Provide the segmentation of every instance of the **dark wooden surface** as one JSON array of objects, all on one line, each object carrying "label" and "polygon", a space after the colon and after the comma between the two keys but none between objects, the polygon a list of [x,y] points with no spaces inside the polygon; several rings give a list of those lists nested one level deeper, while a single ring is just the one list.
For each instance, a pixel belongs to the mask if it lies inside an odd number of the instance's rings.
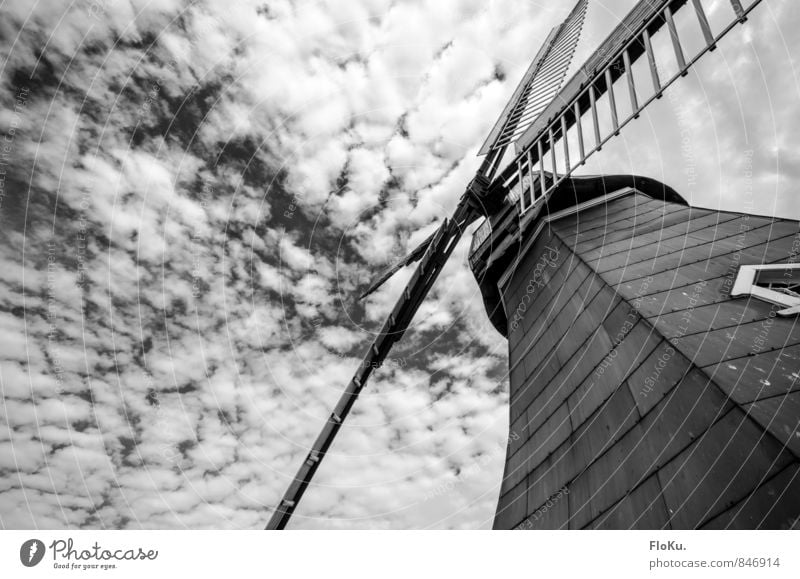
[{"label": "dark wooden surface", "polygon": [[630,195],[553,222],[526,254],[505,289],[503,299],[509,323],[517,312],[516,328],[509,335],[511,437],[494,528],[790,528],[800,516],[800,470],[800,319],[776,317],[774,306],[754,299],[728,297],[739,265],[797,260],[799,223],[664,203],[642,195]]}]

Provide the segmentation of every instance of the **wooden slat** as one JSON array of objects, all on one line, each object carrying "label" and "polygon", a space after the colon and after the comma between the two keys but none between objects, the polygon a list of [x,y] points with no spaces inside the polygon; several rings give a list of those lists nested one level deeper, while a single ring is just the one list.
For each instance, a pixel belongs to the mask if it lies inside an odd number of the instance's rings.
[{"label": "wooden slat", "polygon": [[706,43],[710,50],[714,50],[716,47],[714,36],[711,30],[707,16],[700,0],[692,0],[693,7],[694,9]]},{"label": "wooden slat", "polygon": [[645,29],[642,34],[643,41],[651,74],[651,78],[655,94],[657,98],[660,98],[662,94],[662,89],[654,53],[649,32]]},{"label": "wooden slat", "polygon": [[755,529],[774,530],[792,529],[795,525],[797,517],[796,513],[800,512],[800,466],[796,463],[787,467],[774,477],[765,481],[755,492],[703,525],[702,529],[718,530],[725,529],[751,530]]},{"label": "wooden slat", "polygon": [[730,360],[705,368],[708,373],[737,403],[746,404],[760,399],[783,395],[800,389],[800,346],[797,345]]},{"label": "wooden slat", "polygon": [[668,29],[680,73],[683,77],[687,74],[686,67],[687,67],[685,58],[678,34],[671,9],[667,5],[664,10],[664,14],[668,27]]},{"label": "wooden slat", "polygon": [[[698,438],[694,444],[660,470],[659,475],[667,505],[672,512],[671,523],[674,528],[689,529],[695,528],[725,511],[734,502],[743,499],[752,493],[762,481],[779,472],[789,464],[791,459],[789,453],[782,450],[775,440],[764,436],[762,431],[740,409],[733,409],[705,435]],[[760,507],[766,512],[772,505],[773,501],[769,501]]]},{"label": "wooden slat", "polygon": [[609,106],[612,123],[612,131],[614,135],[619,135],[619,124],[615,96],[613,87],[612,76],[610,68],[605,69],[606,92],[607,92],[609,99]]},{"label": "wooden slat", "polygon": [[623,51],[623,60],[629,95],[629,98],[631,103],[632,113],[634,118],[639,118],[639,105],[636,91],[632,65],[628,50]]},{"label": "wooden slat", "polygon": [[590,85],[589,87],[590,105],[593,122],[594,133],[595,137],[595,144],[597,149],[599,150],[601,146],[602,141],[600,132],[599,121],[596,106],[596,96],[594,86]]},{"label": "wooden slat", "polygon": [[578,102],[576,101],[573,108],[574,110],[575,120],[578,138],[579,150],[579,164],[583,164],[586,156],[585,151],[583,134],[580,108]]}]

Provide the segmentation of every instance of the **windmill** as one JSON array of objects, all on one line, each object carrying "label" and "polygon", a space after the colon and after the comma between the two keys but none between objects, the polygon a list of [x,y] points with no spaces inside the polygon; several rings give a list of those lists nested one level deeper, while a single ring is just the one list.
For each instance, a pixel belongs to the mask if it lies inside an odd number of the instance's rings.
[{"label": "windmill", "polygon": [[[729,19],[713,31],[702,0],[641,0],[568,82],[563,82],[579,41],[589,0],[579,0],[562,24],[554,28],[533,60],[479,152],[485,158],[451,216],[443,220],[439,228],[415,250],[377,277],[361,298],[373,292],[400,268],[418,261],[417,268],[339,400],[270,519],[267,529],[284,529],[336,435],[371,374],[387,356],[394,343],[400,340],[467,227],[480,218],[485,220],[474,233],[469,263],[477,276],[485,277],[501,264],[507,282],[546,224],[577,207],[607,202],[632,192],[649,194],[665,203],[686,207],[679,194],[650,179],[632,176],[609,176],[599,179],[572,176],[575,170],[634,119],[671,84],[687,74],[692,65],[738,24],[743,22],[761,0],[751,1],[746,8],[739,0],[728,0]],[[522,521],[530,520],[529,500],[519,497],[530,492],[530,483],[516,481],[512,488],[503,488],[495,526],[520,526],[519,516],[509,521],[502,513],[522,511]],[[501,304],[505,298],[498,293],[495,274],[487,290],[479,278],[491,321],[507,336],[524,324]],[[690,13],[702,33],[704,45],[697,54],[688,59],[676,25],[676,15]],[[667,77],[660,67],[650,38],[663,29],[667,32],[678,71]],[[640,99],[633,68],[639,61],[646,63],[653,96]],[[532,470],[512,464],[512,453],[510,448],[503,485],[510,479],[531,477]],[[622,85],[627,95],[630,114],[622,118],[616,100]],[[512,410],[512,429],[525,422]],[[599,121],[601,114],[610,117],[606,127]],[[515,385],[512,373],[512,406]],[[552,488],[541,496],[551,497]],[[608,108],[600,112],[601,102]]]}]

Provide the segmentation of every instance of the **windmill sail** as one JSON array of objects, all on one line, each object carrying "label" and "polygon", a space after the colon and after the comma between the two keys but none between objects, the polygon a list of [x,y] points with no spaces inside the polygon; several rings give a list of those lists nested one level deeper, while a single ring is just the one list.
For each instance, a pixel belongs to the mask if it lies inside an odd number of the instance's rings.
[{"label": "windmill sail", "polygon": [[480,150],[479,156],[505,147],[516,140],[538,117],[558,92],[568,69],[579,40],[587,8],[587,0],[579,0],[565,21],[551,31],[511,98]]}]

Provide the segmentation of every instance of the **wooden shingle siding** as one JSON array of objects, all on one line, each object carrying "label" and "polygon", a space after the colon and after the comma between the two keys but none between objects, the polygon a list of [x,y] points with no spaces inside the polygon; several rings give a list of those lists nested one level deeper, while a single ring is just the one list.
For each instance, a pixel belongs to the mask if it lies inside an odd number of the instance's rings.
[{"label": "wooden shingle siding", "polygon": [[800,392],[796,391],[786,395],[780,395],[768,398],[762,398],[744,407],[748,414],[766,430],[772,433],[776,439],[797,457],[800,457]]},{"label": "wooden shingle siding", "polygon": [[800,390],[800,344],[751,356],[746,356],[706,367],[705,371],[739,404],[746,404],[759,399],[782,395]]},{"label": "wooden shingle siding", "polygon": [[[797,476],[800,435],[800,320],[775,316],[776,307],[753,299],[730,299],[729,294],[739,265],[797,260],[798,222],[686,207],[632,194],[553,221],[521,259],[502,292],[509,323],[523,298],[526,306],[509,335],[511,439],[494,528],[693,528],[698,527],[787,528],[800,516]],[[529,285],[535,271],[545,285]],[[773,502],[790,512],[772,514]]]},{"label": "wooden shingle siding", "polygon": [[[773,477],[762,484],[754,493],[739,501],[722,513],[702,526],[706,529],[800,529],[800,519],[797,515],[800,511],[800,465],[793,463]],[[769,504],[769,509],[763,506]]]},{"label": "wooden shingle siding", "polygon": [[656,475],[651,475],[648,479],[593,521],[586,527],[590,529],[670,529],[668,513],[660,484]]},{"label": "wooden shingle siding", "polygon": [[671,522],[674,528],[695,528],[726,510],[749,494],[771,476],[789,465],[792,459],[790,454],[782,450],[781,446],[771,438],[762,436],[762,431],[737,408],[730,412],[694,444],[658,471],[667,506],[671,511]]}]

